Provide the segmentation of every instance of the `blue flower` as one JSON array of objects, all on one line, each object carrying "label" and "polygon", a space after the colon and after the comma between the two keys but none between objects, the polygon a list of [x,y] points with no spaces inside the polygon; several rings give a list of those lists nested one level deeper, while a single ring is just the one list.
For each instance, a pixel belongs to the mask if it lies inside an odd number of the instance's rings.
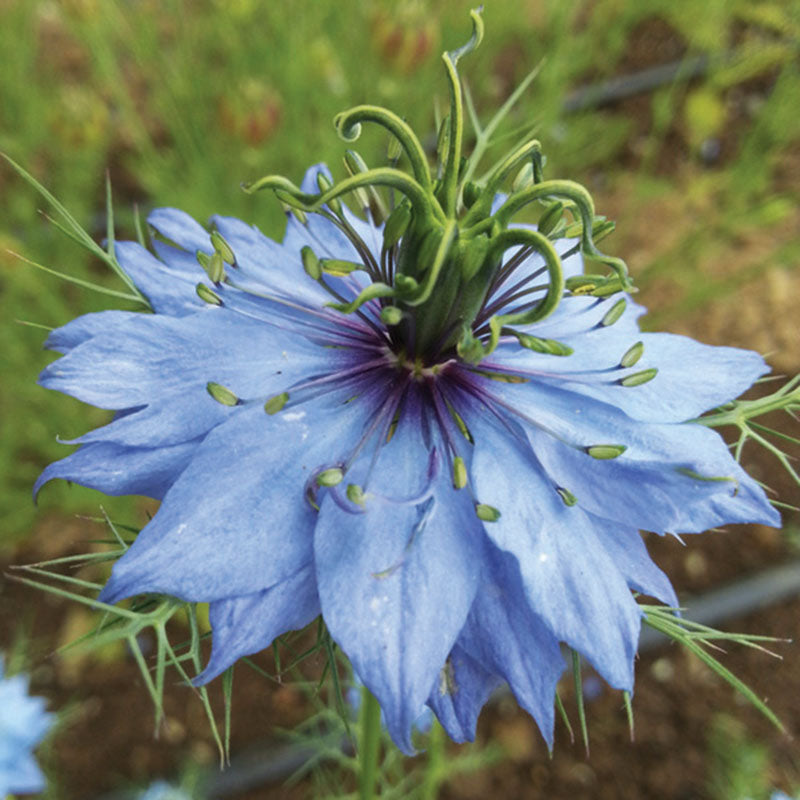
[{"label": "blue flower", "polygon": [[[717,433],[691,420],[739,395],[768,370],[756,352],[703,345],[675,334],[641,333],[625,264],[598,251],[595,241],[610,228],[583,187],[566,180],[544,180],[540,143],[527,141],[478,182],[471,179],[478,162],[462,158],[463,102],[455,64],[481,41],[482,23],[473,11],[473,36],[462,49],[443,54],[452,102],[439,138],[439,167],[433,172],[420,142],[402,118],[374,106],[356,106],[334,122],[345,140],[356,139],[362,122],[381,124],[398,144],[391,167],[369,169],[353,150],[345,158],[350,177],[335,185],[325,167],[312,167],[299,188],[281,176],[268,176],[245,188],[272,190],[291,210],[281,244],[235,218],[214,217],[210,233],[182,211],[161,208],[150,215],[153,254],[135,242],[116,243],[116,258],[155,314],[110,311],[84,316],[51,333],[47,345],[64,356],[43,371],[40,383],[117,414],[112,422],[75,440],[81,449],[45,469],[36,486],[58,477],[114,494],[145,494],[163,504],[116,565],[99,599],[109,604],[145,592],[209,603],[214,646],[200,683],[319,616],[382,708],[387,729],[400,748],[412,753],[411,727],[426,703],[455,741],[471,739],[480,710],[496,685],[506,682],[552,744],[555,688],[564,668],[562,642],[587,658],[611,686],[630,692],[642,613],[631,590],[677,604],[669,579],[651,562],[638,531],[690,533],[733,522],[780,523],[762,490],[738,465]],[[538,227],[518,223],[515,214],[532,203],[540,208]],[[611,272],[583,274],[583,254]],[[344,195],[355,196],[364,219],[341,204]],[[499,190],[518,171],[510,196]],[[410,172],[395,168],[404,153]]]},{"label": "blue flower", "polygon": [[28,697],[28,680],[20,674],[7,678],[3,678],[3,663],[0,657],[0,795],[36,793],[45,789],[45,780],[32,752],[36,745],[43,739],[53,722],[53,716],[45,711],[45,699],[37,697]]},{"label": "blue flower", "polygon": [[[328,214],[290,215],[282,244],[236,219],[215,217],[213,235],[179,210],[161,208],[150,215],[155,256],[137,243],[117,242],[116,256],[156,313],[109,311],[82,316],[51,334],[46,345],[64,355],[42,372],[40,384],[117,413],[113,421],[76,439],[80,449],[45,469],[36,486],[58,477],[114,494],[143,494],[163,501],[159,510],[118,563],[99,599],[110,603],[149,591],[210,603],[214,650],[200,681],[213,679],[240,657],[261,650],[286,631],[303,627],[319,615],[384,710],[387,726],[398,745],[409,752],[411,726],[426,701],[455,741],[472,738],[478,713],[494,687],[505,680],[551,743],[555,686],[564,669],[560,642],[583,654],[612,687],[631,691],[641,613],[631,589],[676,604],[670,582],[648,557],[637,529],[688,534],[731,522],[780,523],[760,487],[736,464],[719,434],[690,420],[738,395],[768,370],[755,352],[707,346],[677,335],[640,332],[637,320],[644,310],[622,294],[602,297],[569,292],[546,319],[518,326],[478,361],[460,356],[455,346],[414,354],[408,336],[386,321],[379,300],[369,300],[353,315],[331,308],[328,286],[346,303],[369,286],[368,274],[335,265],[381,259],[382,230],[343,209],[346,228]],[[474,330],[485,339],[490,314],[516,308],[544,268],[540,254],[515,250],[505,256],[475,317]],[[582,260],[573,240],[556,240],[566,280],[582,276]],[[227,253],[226,280],[211,281],[200,263]],[[308,246],[331,271],[315,280]],[[310,193],[325,170],[314,167],[301,188]],[[526,335],[542,352],[520,345]]]}]

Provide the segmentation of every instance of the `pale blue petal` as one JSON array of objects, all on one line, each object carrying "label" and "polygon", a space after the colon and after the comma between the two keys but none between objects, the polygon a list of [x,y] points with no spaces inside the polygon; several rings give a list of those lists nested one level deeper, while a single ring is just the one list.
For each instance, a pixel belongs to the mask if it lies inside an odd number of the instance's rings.
[{"label": "pale blue petal", "polygon": [[[173,444],[195,438],[239,409],[222,406],[211,398],[206,389],[208,382],[221,383],[243,399],[262,398],[285,390],[302,378],[322,374],[353,362],[352,352],[326,349],[296,333],[219,308],[209,308],[201,313],[183,318],[137,314],[69,351],[42,372],[39,383],[102,408],[115,409],[143,408],[79,439],[83,442],[106,440],[133,446]],[[191,398],[191,413],[187,413],[187,398]]]},{"label": "pale blue petal", "polygon": [[686,337],[665,333],[645,333],[640,337],[644,344],[644,354],[634,370],[656,367],[659,371],[655,379],[637,387],[581,384],[573,387],[616,405],[633,418],[666,422],[677,422],[694,418],[741,395],[760,377],[769,373],[770,367],[757,352],[735,348],[705,345]]},{"label": "pale blue petal", "polygon": [[42,792],[46,787],[46,781],[32,753],[20,753],[11,765],[0,764],[0,791],[3,795],[16,794],[30,794]]},{"label": "pale blue petal", "polygon": [[[306,245],[310,246],[319,258],[329,258],[361,262],[358,254],[353,245],[334,223],[318,214],[307,214],[305,223],[301,223],[294,214],[287,214],[287,226],[283,242],[284,249],[290,254],[299,256],[301,249]],[[301,185],[302,192],[319,193],[316,176],[321,173],[330,180],[331,176],[327,167],[321,163],[307,169]]]},{"label": "pale blue petal", "polygon": [[259,406],[245,408],[228,422],[214,429],[199,447],[189,466],[167,493],[158,512],[113,569],[111,578],[100,597],[107,603],[126,597],[147,592],[168,594],[190,601],[211,601],[257,592],[289,577],[312,559],[311,535],[317,516],[306,496],[306,482],[312,479],[316,469],[344,463],[374,413],[375,405],[368,395],[348,404],[349,393],[322,396],[296,408],[288,406],[272,417]]},{"label": "pale blue petal", "polygon": [[178,209],[165,207],[153,210],[148,216],[147,221],[162,236],[193,255],[199,250],[209,253],[213,252],[209,234],[198,222],[185,212]]},{"label": "pale blue petal", "polygon": [[230,280],[234,285],[244,289],[250,288],[261,293],[273,293],[281,297],[290,298],[295,302],[304,302],[318,308],[332,299],[330,294],[317,282],[310,278],[303,268],[299,250],[283,246],[266,237],[255,227],[234,218],[215,216],[211,220],[233,250],[238,268],[230,271]]},{"label": "pale blue petal", "polygon": [[[575,495],[581,507],[604,517],[658,532],[697,532],[731,522],[750,520],[774,525],[779,519],[762,490],[739,468],[719,434],[699,424],[651,424],[635,421],[612,406],[572,392],[532,380],[522,385],[487,380],[486,389],[524,417],[523,425],[535,454],[554,483]],[[585,453],[585,448],[601,444],[621,445],[628,449],[616,459],[598,460]],[[721,506],[708,501],[719,494],[731,499]],[[756,503],[759,512],[752,516]]]},{"label": "pale blue petal", "polygon": [[76,452],[47,466],[35,483],[33,493],[35,498],[43,485],[53,479],[62,479],[100,491],[110,496],[129,495],[141,495],[160,500],[191,460],[199,443],[194,441],[167,447],[149,448],[133,448],[108,442],[99,442],[83,445]]},{"label": "pale blue petal", "polygon": [[554,636],[585,655],[609,683],[616,688],[631,690],[633,685],[633,662],[639,635],[641,613],[629,590],[625,580],[598,538],[598,525],[601,521],[585,512],[578,506],[569,507],[561,500],[554,485],[547,479],[528,446],[487,419],[485,415],[475,411],[466,420],[476,441],[471,473],[478,501],[500,510],[501,516],[497,521],[484,523],[487,534],[498,547],[516,556],[528,600],[533,612],[540,616]]},{"label": "pale blue petal", "polygon": [[459,639],[459,645],[488,670],[502,677],[510,686],[519,704],[532,715],[550,748],[553,742],[555,689],[565,666],[558,642],[547,625],[530,607],[522,581],[517,560],[487,544],[483,558],[484,574],[470,614]]},{"label": "pale blue petal", "polygon": [[640,534],[637,530],[616,525],[598,526],[598,537],[631,589],[657,599],[674,608],[679,604],[671,583],[665,573],[657,567],[650,557]]},{"label": "pale blue petal", "polygon": [[157,256],[167,267],[182,277],[191,278],[193,286],[199,281],[207,282],[207,274],[197,259],[196,252],[191,253],[154,238],[151,245]]},{"label": "pale blue petal", "polygon": [[[424,424],[415,402],[406,398],[403,414],[392,440],[382,448],[367,488],[366,506],[361,514],[344,511],[329,494],[323,501],[315,533],[315,551],[320,599],[326,624],[364,682],[380,702],[393,740],[406,753],[414,752],[410,736],[413,723],[431,691],[472,605],[480,569],[478,537],[480,533],[469,496],[453,489],[447,469],[439,469],[435,476],[427,475],[431,445],[425,442]],[[365,454],[345,479],[364,486],[372,454]],[[385,498],[408,498],[424,490],[431,479],[430,496],[417,502],[401,502]]]},{"label": "pale blue petal", "polygon": [[313,564],[308,564],[293,575],[263,591],[252,594],[219,600],[211,603],[209,615],[213,634],[211,657],[205,669],[192,681],[196,685],[203,685],[224,671],[241,657],[253,654],[265,649],[278,637],[290,631],[302,629],[321,613],[316,588],[316,578]]},{"label": "pale blue petal", "polygon": [[474,740],[477,721],[480,712],[494,690],[502,683],[502,679],[492,673],[479,661],[472,657],[456,643],[451,652],[436,684],[431,692],[427,701],[450,738],[457,743],[461,743]]},{"label": "pale blue petal", "polygon": [[[487,361],[486,368],[501,368],[535,380],[550,383],[616,406],[636,420],[660,422],[683,422],[736,398],[752,385],[755,380],[769,372],[769,367],[759,353],[735,348],[709,346],[679,335],[664,333],[641,333],[627,325],[625,320],[634,321],[634,316],[627,314],[612,326],[595,328],[589,332],[576,331],[565,337],[562,325],[531,325],[529,331],[537,336],[557,339],[574,348],[573,355],[562,357],[544,355],[509,344],[500,347]],[[658,370],[655,378],[638,386],[623,386],[617,381],[651,367]],[[633,367],[616,370],[622,357],[638,340],[644,344],[643,354]],[[575,320],[579,315],[571,315],[564,320],[565,324]],[[587,319],[591,320],[596,313],[587,311]]]},{"label": "pale blue petal", "polygon": [[[201,280],[172,270],[136,242],[118,241],[115,245],[115,255],[120,265],[149,302],[153,310],[159,314],[181,316],[194,313],[206,305],[196,293],[196,284]],[[212,286],[206,278],[203,282],[207,285]]]},{"label": "pale blue petal", "polygon": [[110,330],[123,323],[137,313],[115,310],[108,310],[85,314],[50,332],[45,343],[44,348],[59,352],[63,354],[96,335],[104,335]]}]

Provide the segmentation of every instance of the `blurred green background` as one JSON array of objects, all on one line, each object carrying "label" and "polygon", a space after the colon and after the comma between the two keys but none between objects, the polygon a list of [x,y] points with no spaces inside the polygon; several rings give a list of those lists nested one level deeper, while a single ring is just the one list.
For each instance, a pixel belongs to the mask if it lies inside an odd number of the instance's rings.
[{"label": "blurred green background", "polygon": [[[536,78],[497,136],[497,154],[526,129],[542,140],[549,176],[580,180],[593,192],[598,212],[616,219],[619,229],[603,246],[625,257],[652,312],[644,324],[692,334],[709,342],[745,345],[769,354],[778,371],[800,371],[800,112],[800,2],[796,0],[586,0],[494,0],[485,6],[486,37],[480,49],[460,65],[481,119],[487,120],[532,68],[540,67]],[[468,2],[309,0],[282,3],[237,0],[0,0],[0,148],[46,185],[99,240],[104,235],[104,175],[111,175],[119,238],[134,238],[134,211],[176,205],[203,220],[215,213],[241,216],[274,236],[282,233],[283,213],[273,198],[242,194],[239,183],[276,171],[298,181],[308,165],[325,160],[339,177],[345,144],[336,138],[331,119],[340,110],[362,102],[384,104],[408,119],[421,136],[433,135],[436,111],[447,104],[439,53],[469,37]],[[30,487],[45,464],[70,452],[55,437],[72,438],[104,421],[103,413],[35,386],[35,376],[52,357],[40,348],[47,331],[84,312],[110,307],[109,299],[48,276],[14,256],[14,252],[74,276],[114,285],[114,279],[43,218],[44,202],[4,164],[0,162],[0,285],[2,338],[0,400],[0,544],[10,561],[28,534],[72,512],[95,514],[101,502],[116,519],[132,520],[143,515],[130,499],[110,500],[88,490],[54,483],[43,490],[38,511],[31,502]],[[366,128],[356,147],[373,166],[385,162],[386,138]],[[638,89],[629,76],[649,78]],[[669,64],[666,74],[646,71]]]}]

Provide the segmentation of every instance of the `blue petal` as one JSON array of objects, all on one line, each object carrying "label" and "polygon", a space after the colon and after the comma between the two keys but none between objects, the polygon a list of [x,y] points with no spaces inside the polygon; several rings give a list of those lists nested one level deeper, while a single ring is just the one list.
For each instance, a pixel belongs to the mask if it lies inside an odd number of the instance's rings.
[{"label": "blue petal", "polygon": [[[528,329],[537,336],[557,339],[574,348],[573,355],[562,357],[543,355],[508,343],[496,350],[487,362],[487,368],[498,367],[544,382],[552,383],[616,406],[634,419],[657,422],[684,422],[737,397],[770,369],[763,358],[755,352],[735,348],[709,346],[679,335],[663,333],[640,333],[635,325],[636,314],[629,309],[613,326],[571,330],[568,326],[580,319],[581,314],[558,315]],[[651,367],[658,370],[655,378],[638,386],[623,386],[617,382],[621,379]],[[644,344],[643,354],[633,367],[617,369],[622,357],[637,340]],[[600,304],[596,308],[586,307],[586,320],[590,322],[607,306]],[[568,302],[587,298],[567,298],[560,307],[566,307]]]},{"label": "blue petal", "polygon": [[62,479],[103,492],[108,495],[143,495],[160,500],[191,460],[200,441],[194,441],[169,447],[161,447],[153,449],[133,448],[108,442],[100,442],[83,445],[76,452],[48,466],[37,479],[33,490],[34,498],[43,485],[53,479]]},{"label": "blue petal", "polygon": [[678,601],[673,588],[666,574],[651,560],[641,536],[637,530],[618,526],[609,526],[599,530],[599,539],[630,587],[636,591],[660,600],[668,606],[677,607]]},{"label": "blue petal", "polygon": [[703,413],[736,398],[749,388],[757,379],[771,371],[762,356],[755,352],[736,348],[709,346],[679,335],[664,333],[646,333],[641,336],[644,346],[644,354],[640,362],[636,364],[636,370],[657,367],[658,373],[654,380],[637,387],[584,384],[574,388],[616,405],[634,419],[678,422],[698,417]]},{"label": "blue petal", "polygon": [[81,442],[104,440],[135,446],[170,444],[192,440],[240,409],[221,406],[207,394],[207,382],[221,383],[241,398],[264,398],[287,389],[300,379],[330,372],[353,361],[350,351],[325,349],[294,332],[220,308],[209,308],[201,313],[181,318],[136,313],[78,346],[42,371],[39,383],[102,408],[115,409],[146,407],[81,438]]},{"label": "blue petal", "polygon": [[[318,214],[307,214],[305,223],[301,223],[294,214],[289,214],[283,244],[289,254],[299,254],[302,248],[308,244],[319,258],[329,258],[361,262],[355,247],[333,222]],[[332,175],[324,164],[317,164],[307,170],[301,184],[301,191],[318,194],[317,175],[322,174],[330,180]]]},{"label": "blue petal", "polygon": [[487,544],[483,561],[485,566],[484,575],[468,619],[459,639],[459,645],[484,667],[508,682],[519,704],[534,717],[550,748],[553,740],[555,688],[565,666],[558,642],[549,628],[537,614],[532,611],[527,598],[516,559]]},{"label": "blue petal", "polygon": [[[176,316],[181,316],[194,313],[206,305],[196,293],[197,278],[172,270],[156,258],[138,243],[125,241],[115,242],[115,253],[118,261],[137,287],[147,298],[152,308],[156,313]],[[210,282],[205,278],[204,283],[210,287]]]},{"label": "blue petal", "polygon": [[480,712],[494,690],[502,683],[502,679],[490,672],[481,662],[470,655],[457,643],[453,648],[437,683],[431,692],[427,702],[452,740],[458,743],[474,740],[477,721]]},{"label": "blue petal", "polygon": [[147,218],[148,224],[158,231],[161,235],[193,255],[199,250],[209,253],[213,252],[209,234],[200,224],[184,211],[173,208],[160,208],[152,211]]},{"label": "blue petal", "polygon": [[32,794],[44,791],[46,787],[46,781],[32,753],[18,753],[13,761],[12,768],[7,774],[2,774],[5,772],[4,765],[0,765],[0,790],[4,794]]},{"label": "blue petal", "polygon": [[157,256],[168,268],[182,277],[191,279],[193,285],[200,281],[206,282],[207,274],[198,261],[196,253],[191,253],[163,242],[157,239],[153,239],[151,245]]},{"label": "blue petal", "polygon": [[96,335],[101,335],[124,323],[136,313],[116,310],[109,310],[85,314],[50,332],[44,346],[48,349],[56,351],[63,354]]},{"label": "blue petal", "polygon": [[331,297],[325,289],[307,275],[303,269],[299,251],[281,245],[268,238],[256,228],[234,218],[215,216],[212,221],[231,247],[235,255],[238,269],[231,271],[230,278],[235,286],[268,292],[318,307],[330,301]]},{"label": "blue petal", "polygon": [[[628,690],[633,687],[633,662],[639,635],[641,612],[632,597],[624,578],[603,546],[600,537],[604,523],[576,506],[568,507],[560,498],[555,487],[546,477],[526,443],[489,421],[485,414],[474,412],[465,418],[476,441],[471,473],[478,500],[499,510],[501,515],[497,521],[484,523],[487,534],[498,547],[516,556],[530,607],[550,629],[554,636],[585,655],[613,687]],[[513,482],[506,479],[509,474],[514,476]]]},{"label": "blue petal", "polygon": [[[731,522],[756,521],[774,525],[778,518],[762,490],[742,471],[717,433],[699,424],[652,424],[635,421],[616,408],[568,390],[531,380],[523,385],[486,381],[487,390],[525,417],[523,425],[535,454],[554,483],[573,492],[581,506],[593,513],[636,527],[659,532],[697,532]],[[620,457],[600,461],[586,454],[585,448],[600,444],[624,445],[627,449]],[[718,495],[729,497],[732,501],[720,505],[709,500]]]},{"label": "blue petal", "polygon": [[309,564],[290,577],[261,592],[216,601],[210,604],[210,621],[213,633],[212,653],[206,668],[192,681],[196,685],[203,685],[224,671],[241,657],[259,652],[267,647],[278,637],[289,631],[302,629],[320,614],[320,610],[313,564]]},{"label": "blue petal", "polygon": [[[425,421],[413,400],[405,400],[403,415],[390,442],[382,448],[368,483],[371,454],[364,455],[345,478],[367,488],[366,504],[361,514],[344,511],[329,494],[324,498],[315,532],[315,556],[323,615],[331,634],[351,660],[356,672],[381,704],[392,739],[406,753],[414,752],[410,737],[412,725],[429,694],[465,620],[475,594],[480,567],[477,537],[480,533],[468,493],[453,489],[446,469],[428,475],[432,444],[425,442]],[[424,492],[420,500],[404,502],[388,498],[409,497]]]},{"label": "blue petal", "polygon": [[101,595],[104,602],[114,602],[125,597],[146,592],[169,594],[189,601],[211,601],[258,592],[288,578],[311,560],[311,534],[317,517],[306,497],[306,485],[317,468],[345,462],[376,408],[369,395],[347,404],[347,393],[322,396],[296,408],[288,407],[271,417],[259,406],[245,408],[228,422],[214,429],[198,448],[191,463],[167,493],[158,512],[113,569],[111,578]]}]

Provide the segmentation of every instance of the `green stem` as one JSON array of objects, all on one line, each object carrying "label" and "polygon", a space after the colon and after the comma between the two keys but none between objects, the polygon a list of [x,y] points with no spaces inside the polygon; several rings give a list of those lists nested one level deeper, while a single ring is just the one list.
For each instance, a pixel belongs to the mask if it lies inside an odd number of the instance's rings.
[{"label": "green stem", "polygon": [[362,121],[369,121],[379,124],[391,133],[401,145],[408,158],[415,178],[426,192],[431,191],[431,178],[426,156],[422,145],[411,127],[397,115],[382,107],[370,105],[360,105],[343,112],[336,116],[334,123],[339,134],[345,141],[354,141],[360,133],[359,126]]},{"label": "green stem", "polygon": [[427,758],[422,788],[422,800],[434,800],[438,797],[443,765],[445,760],[445,737],[443,727],[435,720],[432,725],[428,739]]},{"label": "green stem", "polygon": [[362,690],[360,722],[359,763],[359,800],[372,800],[377,796],[376,787],[378,775],[378,763],[381,734],[381,710],[378,701],[367,688],[363,686]]}]

